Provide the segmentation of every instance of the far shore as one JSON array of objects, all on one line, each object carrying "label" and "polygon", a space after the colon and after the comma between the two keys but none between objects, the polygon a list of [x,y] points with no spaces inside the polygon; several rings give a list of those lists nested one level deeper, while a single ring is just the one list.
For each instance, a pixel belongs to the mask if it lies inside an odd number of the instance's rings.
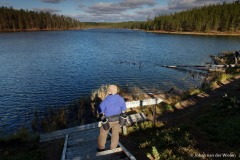
[{"label": "far shore", "polygon": [[175,34],[190,35],[196,35],[211,36],[240,36],[240,32],[216,32],[218,31],[214,32],[191,32],[175,31],[170,31],[158,30],[155,30],[151,31],[145,31],[148,32],[156,33],[165,34]]},{"label": "far shore", "polygon": [[1,31],[0,29],[0,33],[16,32],[30,32],[45,31],[58,31],[73,30],[82,30],[85,28],[75,28],[61,29],[56,29],[58,28],[54,29],[43,29],[34,28],[30,29],[19,29],[11,30],[7,30]]},{"label": "far shore", "polygon": [[[212,36],[240,36],[240,32],[221,32],[217,31],[207,32],[191,32],[177,31],[173,31],[155,30],[151,30],[135,29],[131,29],[134,30],[141,30],[147,32],[163,34],[172,34],[189,35],[195,35]],[[14,30],[10,30],[0,31],[0,33],[9,32],[23,32],[40,31],[56,31],[73,30],[77,30],[94,29],[98,29],[96,28],[103,29],[111,29],[113,28],[103,27],[87,27],[83,28],[78,28],[60,29],[39,29],[35,28],[31,29],[21,29],[23,30],[18,29]],[[130,28],[125,28],[128,29]]]}]

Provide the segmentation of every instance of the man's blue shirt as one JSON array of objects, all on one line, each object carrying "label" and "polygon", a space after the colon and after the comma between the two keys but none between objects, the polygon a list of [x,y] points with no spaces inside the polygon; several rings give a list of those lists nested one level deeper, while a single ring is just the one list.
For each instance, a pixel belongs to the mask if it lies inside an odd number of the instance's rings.
[{"label": "man's blue shirt", "polygon": [[119,115],[122,111],[126,111],[126,104],[124,100],[120,95],[116,94],[117,95],[109,95],[101,102],[100,107],[100,113],[104,113],[105,116],[110,117],[108,116]]}]

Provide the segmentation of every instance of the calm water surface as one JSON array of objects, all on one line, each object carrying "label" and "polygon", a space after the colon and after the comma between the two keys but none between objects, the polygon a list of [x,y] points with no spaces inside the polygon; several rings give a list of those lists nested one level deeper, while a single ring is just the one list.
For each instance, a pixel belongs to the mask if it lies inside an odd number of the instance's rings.
[{"label": "calm water surface", "polygon": [[201,76],[192,77],[187,73],[160,67],[156,65],[200,65],[210,62],[209,55],[218,53],[222,51],[239,50],[240,46],[240,37],[234,37],[201,36],[181,35],[174,35],[147,33],[141,31],[137,31],[118,29],[90,29],[92,30],[72,31],[27,32],[13,33],[0,33],[0,133],[3,134],[11,132],[22,126],[30,126],[33,115],[36,110],[45,111],[49,106],[58,107],[68,104],[82,96],[88,96],[94,90],[104,84],[114,83],[124,87],[128,86],[130,87],[137,86],[142,88],[145,92],[150,92],[154,89],[163,90],[167,90],[174,86],[183,89],[198,86],[202,80]]}]

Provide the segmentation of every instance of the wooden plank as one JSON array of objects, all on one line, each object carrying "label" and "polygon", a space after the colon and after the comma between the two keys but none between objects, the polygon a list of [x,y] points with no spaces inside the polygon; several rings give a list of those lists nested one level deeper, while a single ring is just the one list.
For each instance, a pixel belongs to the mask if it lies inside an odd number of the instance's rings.
[{"label": "wooden plank", "polygon": [[42,134],[40,136],[40,142],[43,142],[56,139],[63,138],[64,138],[66,134],[68,134],[81,131],[87,130],[95,128],[98,128],[98,123],[93,123],[85,125],[84,125],[71,128],[62,130],[55,131],[50,133]]},{"label": "wooden plank", "polygon": [[77,143],[73,145],[68,146],[71,148],[75,147],[80,148],[81,148],[85,146],[92,147],[93,144],[94,146],[95,142],[97,145],[97,142],[95,141],[85,141],[87,142]]},{"label": "wooden plank", "polygon": [[76,136],[69,138],[69,142],[78,140],[83,142],[86,141],[91,141],[91,139],[94,140],[98,137],[99,134],[98,133],[94,134],[87,134],[86,132],[86,135],[82,135]]},{"label": "wooden plank", "polygon": [[95,128],[97,129],[92,129],[87,131],[83,131],[70,134],[69,133],[69,138],[70,140],[75,139],[82,138],[86,137],[95,136],[99,134],[99,128]]},{"label": "wooden plank", "polygon": [[[136,159],[124,146],[119,142],[118,144],[122,149],[125,154],[131,159],[129,160],[136,160]],[[112,135],[109,131],[109,135],[112,136]]]},{"label": "wooden plank", "polygon": [[[44,141],[40,141],[40,144],[41,142],[51,141],[51,140],[55,140],[55,139],[61,139],[61,138],[64,138],[66,135],[58,135],[53,138],[51,136],[50,138],[46,138],[46,139],[44,139]],[[41,137],[40,138],[41,138]],[[41,139],[40,139],[41,140]]]},{"label": "wooden plank", "polygon": [[[68,160],[84,160],[88,159],[91,160],[89,159],[100,160],[119,160],[120,158],[119,157],[121,156],[117,155],[110,155],[97,157],[94,155],[89,155],[85,157],[81,156],[78,156],[71,159],[65,159]],[[121,160],[128,160],[128,158],[126,159],[122,159],[121,157]]]},{"label": "wooden plank", "polygon": [[[99,156],[95,158],[97,159],[94,160],[124,160],[121,155],[122,153],[123,152],[118,152],[120,153],[111,154],[103,156]],[[129,159],[125,154],[125,160],[129,160]]]},{"label": "wooden plank", "polygon": [[77,144],[86,142],[97,141],[98,137],[99,136],[94,136],[96,137],[91,137],[76,139],[72,140],[68,142],[69,147],[70,146],[77,145]]},{"label": "wooden plank", "polygon": [[154,99],[150,99],[140,100],[136,101],[126,102],[126,106],[127,108],[131,108],[143,106],[153,105],[161,103],[163,100],[160,98],[156,98]]},{"label": "wooden plank", "polygon": [[122,152],[122,148],[118,147],[120,148],[117,148],[113,150],[108,150],[100,152],[94,153],[89,153],[69,156],[67,159],[115,159],[114,157],[115,155],[120,153]]},{"label": "wooden plank", "polygon": [[121,152],[122,152],[122,148],[118,147],[118,148],[110,150],[102,151],[103,152],[98,152],[97,151],[96,156],[102,156],[116,153]]},{"label": "wooden plank", "polygon": [[[97,148],[98,146],[97,141],[91,141],[93,142],[86,143],[83,145],[78,146],[74,146],[67,148],[67,152],[76,152],[76,151],[80,152],[84,152],[90,149],[91,151],[92,149],[93,153],[96,153],[97,152]],[[105,144],[106,148],[110,148],[110,145],[111,141],[109,140],[107,140],[106,145]]]},{"label": "wooden plank", "polygon": [[61,160],[65,160],[66,156],[67,147],[68,141],[68,133],[65,138],[65,140],[62,154]]},{"label": "wooden plank", "polygon": [[69,152],[67,156],[69,158],[77,157],[79,156],[86,157],[88,155],[92,155],[90,156],[95,157],[104,156],[117,153],[122,152],[122,148],[118,147],[120,148],[117,148],[112,150],[108,150],[100,152],[96,152],[96,148],[92,148],[87,150],[84,150],[84,152],[78,151],[73,152]]},{"label": "wooden plank", "polygon": [[80,156],[84,157],[88,155],[95,155],[96,151],[96,147],[95,149],[91,148],[86,148],[88,149],[82,150],[71,152],[67,152],[66,157],[68,159],[73,159],[71,158],[76,157]]},{"label": "wooden plank", "polygon": [[141,118],[142,119],[147,119],[144,113],[140,112],[142,113],[138,113],[129,115],[127,120],[131,119],[129,118],[133,119],[137,119]]},{"label": "wooden plank", "polygon": [[126,125],[128,126],[138,122],[141,122],[147,120],[146,116],[144,116],[146,115],[142,113],[138,113],[136,114],[130,115],[127,117],[127,121]]}]

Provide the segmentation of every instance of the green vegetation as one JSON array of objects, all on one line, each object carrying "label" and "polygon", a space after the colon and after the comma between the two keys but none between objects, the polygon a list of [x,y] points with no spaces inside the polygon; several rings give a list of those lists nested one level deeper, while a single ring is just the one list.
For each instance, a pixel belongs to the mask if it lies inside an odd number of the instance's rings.
[{"label": "green vegetation", "polygon": [[[239,135],[240,133],[240,102],[239,97],[234,96],[232,97],[224,97],[218,102],[216,104],[210,105],[205,110],[201,110],[197,115],[191,115],[191,121],[183,122],[179,122],[173,126],[166,126],[162,123],[158,122],[156,126],[153,126],[152,122],[143,122],[130,127],[128,127],[128,135],[122,138],[123,140],[123,145],[131,148],[129,152],[134,153],[137,159],[148,159],[152,160],[163,159],[183,160],[192,158],[197,159],[204,159],[207,157],[197,157],[200,155],[218,153],[229,153],[231,152],[237,155],[240,151],[239,147],[240,141]],[[130,147],[129,143],[132,143],[137,146]]]},{"label": "green vegetation", "polygon": [[0,32],[11,31],[35,30],[55,30],[76,29],[81,29],[83,24],[79,22],[79,21],[69,17],[61,16],[55,14],[51,14],[47,12],[40,12],[24,10],[23,9],[19,10],[13,9],[11,6],[10,8],[6,7],[0,7]]},{"label": "green vegetation", "polygon": [[149,19],[145,22],[132,22],[118,23],[119,27],[135,29],[154,30],[172,31],[176,32],[180,31],[189,32],[239,32],[240,28],[240,14],[239,10],[240,6],[240,0],[230,3],[226,3],[213,5],[205,6],[184,11],[175,13],[170,15],[163,15],[157,16],[152,20]]},{"label": "green vegetation", "polygon": [[209,108],[208,109],[205,114],[200,115],[197,119],[195,123],[196,125],[208,135],[210,141],[216,142],[222,142],[218,145],[222,145],[223,148],[226,147],[232,146],[232,151],[238,151],[240,150],[236,148],[239,148],[240,140],[239,133],[240,135],[240,101],[237,96],[230,97],[226,96],[221,99],[221,101]]},{"label": "green vegetation", "polygon": [[61,158],[62,150],[64,142],[64,139],[54,140],[56,141],[45,142],[40,144],[39,141],[39,135],[31,133],[26,129],[22,128],[14,134],[3,138],[0,138],[0,159],[3,160],[56,160]]},{"label": "green vegetation", "polygon": [[239,10],[240,6],[240,1],[235,1],[237,2],[230,3],[226,3],[214,5],[204,6],[199,8],[195,8],[185,11],[177,13],[171,15],[161,16],[155,17],[154,20],[149,22],[150,25],[146,28],[144,29],[155,30],[178,31],[191,31],[189,32],[195,31],[199,32],[220,31],[222,32],[227,31],[235,32],[239,31],[240,27],[240,18],[239,20],[240,14]]},{"label": "green vegetation", "polygon": [[239,33],[240,27],[240,14],[239,10],[240,6],[240,1],[238,0],[231,3],[227,3],[211,5],[195,8],[180,12],[178,12],[168,15],[161,15],[157,16],[153,19],[149,19],[143,22],[134,21],[115,23],[85,23],[85,28],[96,28],[100,27],[109,28],[119,28],[140,29],[152,31],[157,30],[175,32],[207,32],[205,33],[214,32],[212,33],[220,32],[224,32]]},{"label": "green vegetation", "polygon": [[34,131],[39,132],[39,131],[50,132],[67,128],[79,125],[81,125],[96,122],[97,119],[95,115],[95,110],[91,110],[91,108],[93,108],[94,103],[89,99],[91,98],[80,98],[69,105],[60,107],[59,109],[54,109],[50,107],[49,107],[44,116],[44,118],[39,118],[38,116],[38,112],[35,113],[35,117],[32,122],[32,127]]},{"label": "green vegetation", "polygon": [[22,128],[15,134],[10,136],[9,136],[3,139],[2,137],[0,140],[0,159],[3,160],[10,160],[14,159],[18,160],[22,159],[27,160],[33,159],[34,160],[38,159],[39,156],[40,158],[40,153],[37,146],[38,144],[38,137],[36,136],[30,135],[30,134],[26,129]]},{"label": "green vegetation", "polygon": [[129,144],[133,141],[137,142],[138,147],[132,148],[131,148],[130,152],[135,153],[137,159],[146,159],[147,157],[152,160],[155,159],[186,159],[186,157],[190,158],[192,154],[196,154],[200,152],[196,149],[196,144],[187,130],[181,128],[175,127],[169,128],[165,127],[162,123],[158,123],[155,128],[152,123],[153,122],[142,122],[144,123],[136,124],[133,126],[128,128],[128,133],[130,130],[130,133],[125,137]]},{"label": "green vegetation", "polygon": [[[159,121],[156,126],[152,125],[151,122],[145,122],[132,126],[128,128],[128,134],[126,137],[122,137],[123,143],[137,159],[148,159],[152,160],[163,159],[183,160],[188,159],[205,159],[218,158],[214,156],[218,156],[222,159],[224,159],[224,153],[228,153],[232,156],[238,156],[240,153],[240,140],[239,136],[240,132],[240,98],[238,94],[239,86],[237,87],[231,86],[236,89],[236,91],[231,89],[229,95],[227,93],[222,97],[214,97],[217,101],[212,101],[208,104],[204,104],[204,108],[198,108],[195,113],[192,108],[187,111],[182,110],[178,112],[173,106],[179,101],[179,98],[161,106],[161,110],[157,115]],[[215,89],[234,79],[234,76],[239,76],[239,66],[226,69],[225,73],[213,72],[207,77],[203,88],[199,89],[192,89],[185,93],[180,98],[185,99],[194,95],[204,92],[207,94],[210,89]],[[225,54],[220,58],[224,61],[228,59],[231,54]],[[177,115],[183,113],[183,117]],[[132,142],[134,146],[130,145]],[[188,114],[184,112],[190,112]],[[220,155],[215,155],[217,153]]]}]

